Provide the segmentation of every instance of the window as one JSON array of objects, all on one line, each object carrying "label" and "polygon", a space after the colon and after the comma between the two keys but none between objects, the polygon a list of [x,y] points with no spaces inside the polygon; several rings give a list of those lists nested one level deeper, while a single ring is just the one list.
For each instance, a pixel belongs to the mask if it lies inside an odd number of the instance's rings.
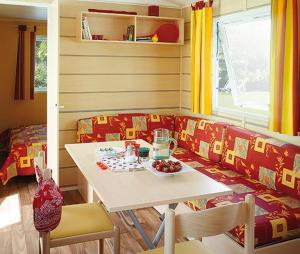
[{"label": "window", "polygon": [[36,39],[35,69],[35,92],[46,92],[47,90],[47,37],[45,36],[37,36]]},{"label": "window", "polygon": [[214,22],[214,111],[218,113],[226,113],[233,116],[258,119],[258,118],[268,120],[269,96],[269,87],[270,83],[269,79],[270,65],[270,45],[271,27],[270,7],[255,9],[217,18]]}]

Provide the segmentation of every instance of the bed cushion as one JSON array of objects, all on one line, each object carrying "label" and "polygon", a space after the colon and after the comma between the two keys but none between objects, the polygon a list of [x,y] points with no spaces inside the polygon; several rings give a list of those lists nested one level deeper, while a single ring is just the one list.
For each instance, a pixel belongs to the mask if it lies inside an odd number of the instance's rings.
[{"label": "bed cushion", "polygon": [[[255,196],[256,209],[255,226],[255,245],[260,246],[272,243],[300,237],[300,200],[287,195],[282,192],[269,189],[257,181],[246,178],[237,172],[230,169],[226,169],[219,166],[212,167],[200,168],[197,170],[220,182],[232,188],[234,192],[232,195],[221,196],[213,199],[192,201],[188,202],[188,206],[197,211],[198,210],[239,202],[245,200],[245,195],[249,193]],[[229,232],[229,236],[236,240],[239,244],[243,245],[244,241],[244,225],[240,225]]]},{"label": "bed cushion", "polygon": [[226,131],[224,146],[221,163],[225,167],[243,174],[248,178],[256,180],[270,188],[270,189],[283,191],[287,195],[300,199],[300,147],[290,144],[285,143],[280,141],[252,131],[237,127],[229,126]]},{"label": "bed cushion", "polygon": [[205,158],[214,162],[218,162],[221,160],[221,156],[223,147],[223,142],[225,131],[226,124],[214,122],[199,118],[187,116],[177,116],[175,119],[175,137],[177,137],[179,146],[188,149]]},{"label": "bed cushion", "polygon": [[164,128],[170,130],[170,135],[173,136],[174,124],[174,116],[170,115],[144,114],[145,113],[130,113],[126,114],[106,115],[101,115],[89,118],[78,120],[78,129],[77,134],[78,138],[78,142],[86,143],[90,142],[111,141],[119,140],[142,139],[150,143],[154,142],[153,141],[153,131],[158,128]]},{"label": "bed cushion", "polygon": [[7,158],[0,171],[0,177],[3,184],[7,183],[9,179],[15,176],[19,175],[23,176],[30,175],[34,175],[35,173],[33,158],[37,156],[40,151],[47,152],[47,127],[45,123],[40,125],[35,125],[25,126],[18,128],[12,129],[10,132],[9,150],[9,154]]}]

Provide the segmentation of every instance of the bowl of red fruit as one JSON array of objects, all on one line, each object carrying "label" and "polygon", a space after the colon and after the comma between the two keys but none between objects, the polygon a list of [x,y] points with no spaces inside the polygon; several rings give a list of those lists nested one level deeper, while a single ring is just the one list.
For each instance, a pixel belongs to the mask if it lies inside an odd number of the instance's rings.
[{"label": "bowl of red fruit", "polygon": [[169,174],[172,173],[176,173],[182,170],[182,166],[180,162],[181,161],[165,160],[155,160],[154,162],[153,160],[152,166],[156,171],[165,173]]}]

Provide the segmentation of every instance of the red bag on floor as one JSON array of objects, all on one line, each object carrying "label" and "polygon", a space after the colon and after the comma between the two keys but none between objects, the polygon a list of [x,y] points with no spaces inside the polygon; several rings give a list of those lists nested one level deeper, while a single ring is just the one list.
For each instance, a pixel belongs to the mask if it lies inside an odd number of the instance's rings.
[{"label": "red bag on floor", "polygon": [[[46,169],[46,174],[43,175],[38,167],[36,167],[36,171],[38,180],[38,186],[34,197],[33,204],[33,209],[34,223],[35,227],[38,231],[42,233],[49,232],[57,227],[60,222],[62,210],[63,201],[63,197],[61,191],[54,181],[51,177],[50,169]],[[45,175],[48,174],[48,177]]]}]

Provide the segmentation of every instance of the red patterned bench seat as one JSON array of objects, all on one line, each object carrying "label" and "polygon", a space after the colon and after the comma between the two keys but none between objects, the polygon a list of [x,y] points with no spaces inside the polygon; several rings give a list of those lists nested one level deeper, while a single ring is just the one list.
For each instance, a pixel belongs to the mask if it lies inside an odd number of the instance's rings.
[{"label": "red patterned bench seat", "polygon": [[[99,116],[78,120],[78,142],[90,142],[144,138],[149,143],[153,143],[153,130],[157,128],[164,128],[169,129],[171,134],[178,140],[179,147],[175,152],[174,156],[212,178],[229,186],[233,189],[234,194],[219,197],[208,200],[198,200],[187,202],[188,206],[195,210],[199,210],[241,201],[248,192],[255,196],[256,207],[255,228],[255,247],[267,245],[294,238],[300,237],[300,147],[284,143],[272,138],[241,128],[236,127],[223,123],[214,122],[199,118],[187,116],[158,115],[138,113],[122,114],[106,116]],[[239,226],[228,232],[229,236],[243,246],[244,226]]]},{"label": "red patterned bench seat", "polygon": [[[231,187],[234,193],[231,195],[218,197],[208,200],[196,200],[188,202],[187,205],[194,210],[199,210],[241,201],[248,192],[255,196],[256,206],[255,231],[255,243],[256,247],[300,237],[300,147],[284,143],[278,140],[241,128],[227,125],[223,125],[226,130],[223,137],[223,142],[217,143],[223,146],[219,162],[212,166],[202,167],[194,167],[199,171],[220,182]],[[219,123],[212,123],[202,119],[198,119],[184,116],[176,119],[175,129],[178,134],[179,143],[183,146],[203,155],[213,151],[213,145],[209,146],[208,152],[201,152],[201,148],[198,131],[200,125],[209,125],[204,129],[213,129],[213,126],[219,126]],[[229,234],[234,240],[243,245],[244,226],[239,226],[230,231]],[[180,158],[184,161],[187,160],[191,166],[194,162],[189,158]],[[217,135],[207,135],[206,139],[213,140]],[[196,124],[191,124],[191,120],[196,122]],[[217,161],[216,155],[214,160]]]}]

